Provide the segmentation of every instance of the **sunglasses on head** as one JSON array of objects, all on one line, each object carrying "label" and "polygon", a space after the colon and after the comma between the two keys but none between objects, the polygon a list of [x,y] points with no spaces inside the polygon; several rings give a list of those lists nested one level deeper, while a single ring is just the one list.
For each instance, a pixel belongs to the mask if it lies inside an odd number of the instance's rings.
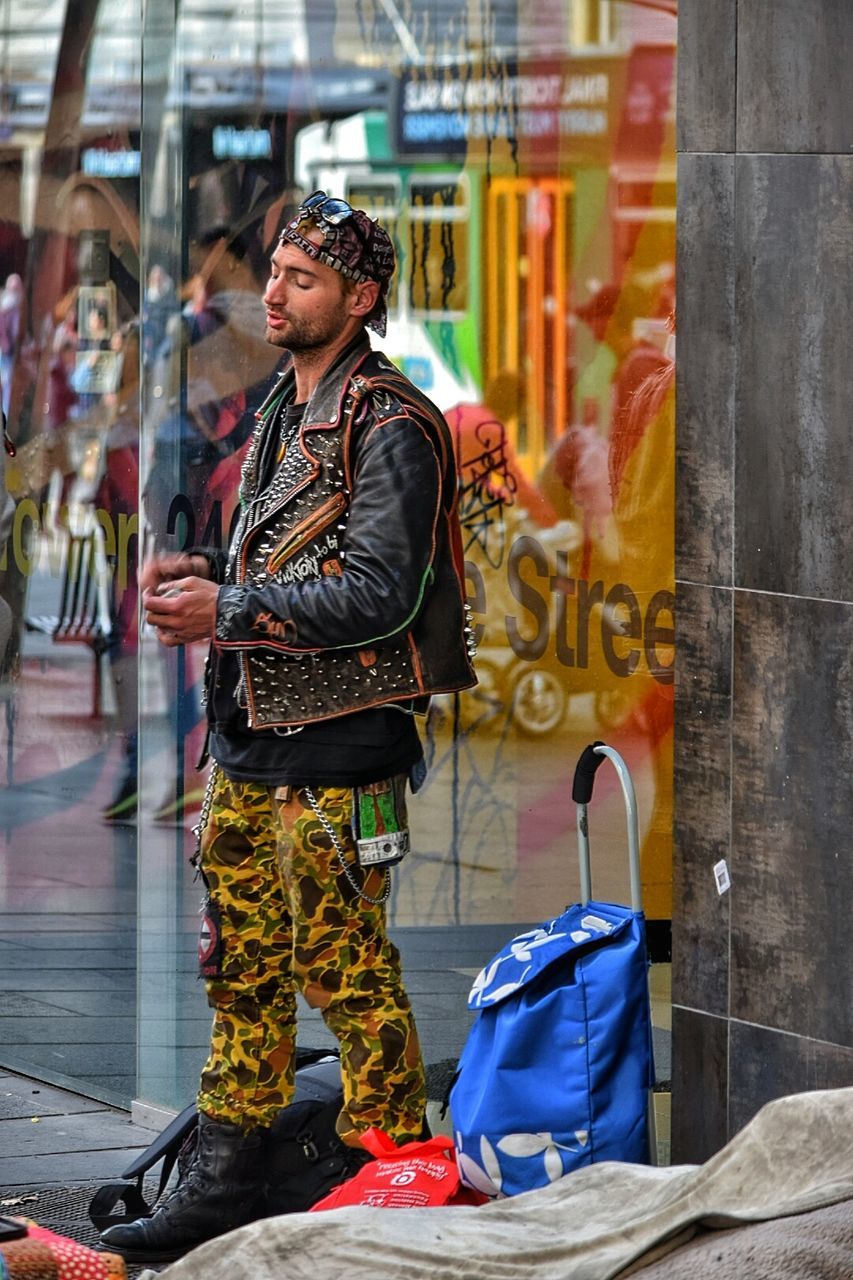
[{"label": "sunglasses on head", "polygon": [[325,222],[335,227],[350,219],[352,227],[361,245],[366,247],[367,242],[357,221],[354,217],[354,210],[348,202],[341,198],[331,197],[321,190],[317,190],[304,200],[300,206],[299,213],[315,220]]},{"label": "sunglasses on head", "polygon": [[353,209],[345,200],[328,196],[322,189],[313,193],[303,201],[299,210],[313,217],[318,216],[335,226],[349,218],[353,215]]}]

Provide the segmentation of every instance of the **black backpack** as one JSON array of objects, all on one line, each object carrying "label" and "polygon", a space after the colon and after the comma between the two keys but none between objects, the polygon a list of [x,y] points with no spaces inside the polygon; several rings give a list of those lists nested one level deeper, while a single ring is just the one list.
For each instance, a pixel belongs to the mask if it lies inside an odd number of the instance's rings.
[{"label": "black backpack", "polygon": [[[306,1210],[349,1173],[353,1153],[338,1140],[335,1125],[343,1103],[339,1057],[336,1051],[297,1049],[294,1101],[280,1112],[270,1131],[265,1159],[268,1173],[266,1200],[259,1207],[258,1217]],[[152,1215],[177,1165],[177,1182],[184,1177],[196,1147],[198,1114],[194,1103],[181,1111],[147,1148],[136,1157],[118,1179],[99,1187],[89,1206],[89,1218],[98,1230]],[[149,1201],[145,1197],[144,1176],[162,1161],[156,1195]]]}]

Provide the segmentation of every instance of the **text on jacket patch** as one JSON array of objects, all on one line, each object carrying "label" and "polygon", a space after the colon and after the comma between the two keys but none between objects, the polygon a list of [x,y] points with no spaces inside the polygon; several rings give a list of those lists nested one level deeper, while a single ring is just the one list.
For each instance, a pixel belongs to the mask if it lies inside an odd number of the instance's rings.
[{"label": "text on jacket patch", "polygon": [[339,543],[336,533],[329,531],[323,543],[315,543],[312,550],[306,550],[297,557],[287,561],[277,575],[280,582],[287,585],[308,579],[318,579],[322,574],[321,564],[328,557],[329,553],[338,549]]}]

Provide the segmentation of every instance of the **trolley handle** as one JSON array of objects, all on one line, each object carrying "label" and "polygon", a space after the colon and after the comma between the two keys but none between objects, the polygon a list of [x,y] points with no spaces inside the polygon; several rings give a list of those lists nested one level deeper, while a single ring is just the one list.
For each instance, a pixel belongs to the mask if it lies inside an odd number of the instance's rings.
[{"label": "trolley handle", "polygon": [[602,741],[596,741],[584,749],[577,763],[574,776],[572,790],[572,800],[577,804],[588,804],[592,798],[595,776],[596,772],[604,762],[605,756],[595,749],[605,745]]},{"label": "trolley handle", "polygon": [[577,764],[573,784],[572,797],[577,806],[577,828],[581,902],[584,906],[592,898],[587,809],[588,803],[592,796],[595,774],[605,758],[610,760],[617,772],[625,801],[632,911],[639,913],[642,909],[642,893],[640,871],[639,827],[635,792],[628,768],[619,753],[598,740],[584,750]]}]

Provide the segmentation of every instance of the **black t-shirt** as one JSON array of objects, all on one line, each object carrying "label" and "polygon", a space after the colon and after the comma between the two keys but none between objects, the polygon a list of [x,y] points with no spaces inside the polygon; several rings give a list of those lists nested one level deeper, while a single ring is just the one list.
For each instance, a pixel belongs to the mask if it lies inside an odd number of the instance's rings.
[{"label": "black t-shirt", "polygon": [[210,752],[227,776],[237,781],[251,781],[270,786],[290,784],[321,786],[348,786],[363,785],[410,771],[422,758],[422,747],[413,716],[391,705],[357,712],[331,720],[313,722],[286,736],[274,730],[251,731],[243,712],[244,730],[235,729],[226,735],[211,733]]},{"label": "black t-shirt", "polygon": [[[235,704],[227,732],[211,731],[210,754],[229,778],[268,785],[353,786],[376,782],[400,773],[408,773],[423,759],[423,750],[413,716],[391,704],[305,725],[294,732],[249,729],[247,713]],[[217,678],[221,687],[236,690],[240,673],[237,653],[228,650],[218,653]],[[279,415],[282,442],[286,448],[294,438],[306,405],[285,405]]]}]

